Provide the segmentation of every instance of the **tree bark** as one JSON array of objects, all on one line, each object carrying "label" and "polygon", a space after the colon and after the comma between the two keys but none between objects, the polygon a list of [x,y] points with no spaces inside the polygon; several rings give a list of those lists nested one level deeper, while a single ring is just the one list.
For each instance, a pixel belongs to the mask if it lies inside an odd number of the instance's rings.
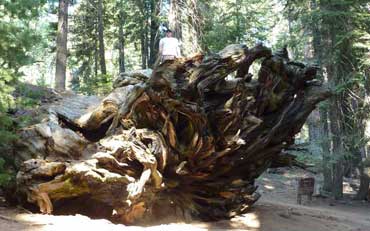
[{"label": "tree bark", "polygon": [[125,71],[125,36],[123,28],[125,22],[125,18],[123,8],[123,0],[120,0],[120,6],[119,17],[119,36],[119,67],[120,73],[124,73]]},{"label": "tree bark", "polygon": [[[320,129],[320,123],[319,125],[320,119],[320,115],[319,110],[316,110],[312,112],[307,121],[308,129],[309,142],[313,144],[319,144],[322,137],[322,135]],[[319,154],[321,153],[317,153],[315,154]]]},{"label": "tree bark", "polygon": [[56,43],[57,50],[56,53],[56,61],[55,84],[55,88],[59,90],[65,90],[66,83],[67,53],[68,55],[67,46],[68,24],[68,8],[69,0],[59,0],[58,21],[58,27]]},{"label": "tree bark", "polygon": [[355,198],[355,199],[360,200],[370,200],[370,158],[368,158],[366,152],[365,147],[361,149],[362,162],[359,167],[360,173],[360,186]]},{"label": "tree bark", "polygon": [[331,161],[330,142],[329,133],[328,114],[327,109],[321,107],[320,112],[320,128],[322,136],[322,138],[320,144],[322,149],[323,161],[323,178],[324,180],[322,190],[325,192],[331,192],[333,183],[332,168]]},{"label": "tree bark", "polygon": [[340,108],[340,104],[339,100],[337,96],[333,96],[331,99],[329,117],[330,115],[330,126],[332,134],[332,142],[333,142],[332,146],[334,162],[333,167],[333,181],[332,194],[335,199],[339,199],[343,197],[343,182],[344,170],[343,161],[344,153],[342,135],[343,135],[341,127],[341,120],[340,115],[341,113],[339,109]]},{"label": "tree bark", "polygon": [[178,38],[181,42],[182,40],[182,29],[181,16],[181,12],[182,12],[179,5],[179,1],[175,0],[170,0],[169,14],[168,18],[169,22],[169,28],[173,31],[174,37]]},{"label": "tree bark", "polygon": [[147,67],[147,43],[146,36],[145,32],[147,31],[145,29],[144,26],[140,37],[141,47],[141,53],[142,65],[142,69],[146,69]]},{"label": "tree bark", "polygon": [[368,175],[366,175],[363,173],[363,169],[361,167],[360,185],[359,189],[356,195],[355,199],[360,200],[369,200],[370,196],[370,191],[369,187],[370,183],[370,179]]},{"label": "tree bark", "polygon": [[330,126],[332,135],[333,153],[333,185],[332,190],[334,198],[338,199],[343,196],[343,178],[345,170],[344,167],[349,165],[345,161],[345,153],[351,153],[353,156],[355,151],[348,137],[359,132],[351,130],[355,125],[349,115],[351,113],[347,110],[352,107],[348,88],[338,88],[346,82],[348,77],[354,72],[353,66],[354,58],[351,51],[353,41],[348,37],[344,36],[351,32],[348,14],[342,14],[342,20],[338,21],[332,12],[347,12],[351,6],[348,3],[344,4],[337,4],[331,1],[320,1],[320,6],[321,10],[329,13],[322,14],[322,23],[321,28],[324,32],[321,34],[324,48],[326,46],[325,61],[324,66],[326,70],[328,81],[330,86],[338,91],[331,99],[329,109]]},{"label": "tree bark", "polygon": [[149,61],[148,66],[152,68],[156,61],[158,54],[159,45],[158,40],[158,33],[159,25],[158,20],[160,9],[159,9],[161,1],[155,0],[151,0],[150,3],[150,32],[149,53]]},{"label": "tree bark", "polygon": [[98,28],[99,46],[99,52],[100,64],[101,74],[105,75],[107,74],[105,58],[105,53],[104,36],[104,32],[103,13],[103,0],[98,0],[98,4],[97,8],[98,12]]},{"label": "tree bark", "polygon": [[182,45],[182,53],[186,56],[193,55],[202,51],[201,44],[202,34],[203,20],[200,7],[200,1],[196,0],[183,0],[179,1],[170,1],[170,8],[168,18],[169,26],[174,33],[174,36],[179,39],[179,40]]},{"label": "tree bark", "polygon": [[[332,170],[331,158],[330,141],[330,135],[328,119],[328,106],[325,105],[319,108],[319,128],[321,136],[319,143],[321,147],[323,160],[323,178],[324,180],[322,189],[324,194],[326,192],[331,192],[332,188],[333,181]],[[322,68],[324,68],[323,63],[323,50],[322,31],[319,30],[322,25],[316,23],[312,23],[312,29],[311,27],[313,38],[312,44],[313,50],[313,57],[318,66],[321,68],[318,72],[319,79],[323,82],[327,82],[324,76]],[[319,8],[318,4],[316,0],[311,0],[310,4],[311,10],[318,10]]]},{"label": "tree bark", "polygon": [[[186,9],[187,13],[182,16],[184,21],[183,26],[183,34],[182,38],[183,42],[183,52],[185,56],[189,55],[193,55],[202,52],[201,42],[203,34],[203,27],[204,23],[203,19],[201,5],[201,1],[197,0],[186,0]],[[239,40],[236,42],[240,42]]]},{"label": "tree bark", "polygon": [[98,75],[99,65],[100,67],[99,58],[99,33],[98,24],[98,20],[94,21],[94,26],[96,39],[95,37],[94,42],[94,72],[96,78]]}]

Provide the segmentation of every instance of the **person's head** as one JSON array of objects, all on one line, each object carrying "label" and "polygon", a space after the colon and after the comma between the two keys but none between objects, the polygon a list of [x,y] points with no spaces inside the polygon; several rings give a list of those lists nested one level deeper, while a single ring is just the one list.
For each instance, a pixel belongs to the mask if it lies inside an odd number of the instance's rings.
[{"label": "person's head", "polygon": [[173,35],[171,30],[169,29],[167,29],[166,32],[166,37],[172,37],[172,35]]}]

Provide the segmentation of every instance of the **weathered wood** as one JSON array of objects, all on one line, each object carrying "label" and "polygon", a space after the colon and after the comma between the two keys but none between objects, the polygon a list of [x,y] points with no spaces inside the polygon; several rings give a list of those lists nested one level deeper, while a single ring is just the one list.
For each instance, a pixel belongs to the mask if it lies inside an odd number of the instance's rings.
[{"label": "weathered wood", "polygon": [[[309,114],[319,102],[329,97],[330,92],[313,81],[317,69],[289,60],[285,49],[274,54],[267,48],[260,45],[250,49],[243,45],[230,45],[216,55],[207,56],[199,55],[191,58],[167,61],[154,70],[148,79],[148,71],[131,72],[120,75],[115,82],[115,90],[102,100],[90,99],[84,96],[72,97],[50,108],[50,117],[44,122],[20,131],[22,150],[19,154],[32,153],[33,159],[24,162],[17,176],[18,192],[27,196],[29,202],[38,204],[42,213],[52,213],[55,202],[72,200],[77,197],[84,197],[111,210],[110,214],[125,223],[131,223],[160,214],[159,210],[181,211],[205,219],[218,219],[235,216],[246,211],[259,197],[253,180],[269,167],[297,164],[293,157],[283,151],[294,143],[294,137],[300,130]],[[263,59],[257,78],[248,73],[249,68],[256,59]]]}]

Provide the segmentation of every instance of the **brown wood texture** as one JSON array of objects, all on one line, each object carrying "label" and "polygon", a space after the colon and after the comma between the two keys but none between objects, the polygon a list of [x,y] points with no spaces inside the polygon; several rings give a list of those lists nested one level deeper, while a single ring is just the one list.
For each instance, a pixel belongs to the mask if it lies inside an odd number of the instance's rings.
[{"label": "brown wood texture", "polygon": [[[308,116],[317,104],[330,96],[330,91],[315,81],[316,68],[288,60],[286,49],[273,54],[271,50],[261,45],[251,48],[234,43],[216,54],[207,56],[199,55],[190,58],[164,62],[151,72],[142,71],[121,74],[114,84],[115,90],[102,100],[85,96],[68,97],[50,108],[48,118],[43,122],[21,130],[19,148],[24,161],[17,176],[18,194],[26,196],[28,202],[37,204],[43,213],[51,213],[67,202],[82,197],[89,202],[75,206],[99,205],[115,218],[124,223],[134,223],[144,219],[152,219],[168,211],[179,212],[208,220],[216,220],[234,216],[244,212],[259,198],[254,180],[270,167],[285,166],[297,164],[293,156],[285,152],[294,142],[294,137],[300,130]],[[259,71],[256,77],[249,73],[250,66],[257,60],[261,61]]]}]

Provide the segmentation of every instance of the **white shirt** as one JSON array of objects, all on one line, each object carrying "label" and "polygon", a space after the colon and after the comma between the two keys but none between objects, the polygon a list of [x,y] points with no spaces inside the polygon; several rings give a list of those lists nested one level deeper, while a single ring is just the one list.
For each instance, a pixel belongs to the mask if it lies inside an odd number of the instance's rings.
[{"label": "white shirt", "polygon": [[161,55],[165,55],[179,57],[181,56],[179,44],[179,42],[176,38],[172,37],[165,37],[161,39],[159,43],[159,50]]}]

